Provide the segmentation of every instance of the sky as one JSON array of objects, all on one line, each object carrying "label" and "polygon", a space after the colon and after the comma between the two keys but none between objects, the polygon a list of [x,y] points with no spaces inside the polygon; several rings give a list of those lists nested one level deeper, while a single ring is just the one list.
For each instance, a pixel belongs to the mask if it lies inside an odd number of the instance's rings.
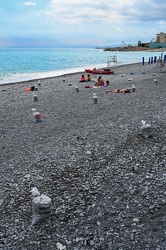
[{"label": "sky", "polygon": [[22,0],[0,0],[0,48],[9,48],[42,47],[46,48],[63,47],[76,47],[119,46],[130,45],[137,45],[138,41],[145,42],[149,42],[155,39],[156,34],[162,32],[166,32],[166,7],[165,0],[106,0],[95,0],[91,1],[87,0],[34,0],[30,1]]}]

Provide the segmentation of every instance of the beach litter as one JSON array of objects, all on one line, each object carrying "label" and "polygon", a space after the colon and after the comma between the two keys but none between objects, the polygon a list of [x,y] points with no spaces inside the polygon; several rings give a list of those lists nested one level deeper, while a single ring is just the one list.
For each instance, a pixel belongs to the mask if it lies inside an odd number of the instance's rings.
[{"label": "beach litter", "polygon": [[96,94],[97,93],[94,93],[92,99],[93,97],[94,104],[97,104],[98,100],[98,98]]},{"label": "beach litter", "polygon": [[34,91],[38,91],[38,88],[34,86],[29,87],[25,88],[26,93],[27,92]]},{"label": "beach litter", "polygon": [[31,86],[31,89],[29,90],[34,91],[35,90],[35,86]]},{"label": "beach litter", "polygon": [[26,93],[27,92],[30,92],[31,90],[31,88],[25,88]]},{"label": "beach litter", "polygon": [[79,92],[79,90],[78,86],[75,86],[76,93],[77,92]]},{"label": "beach litter", "polygon": [[32,110],[33,112],[34,122],[37,123],[41,123],[46,121],[41,119],[41,114],[40,113],[36,111],[37,110],[33,108]]},{"label": "beach litter", "polygon": [[46,219],[51,216],[51,204],[52,206],[51,198],[44,194],[40,195],[40,193],[36,187],[33,187],[31,191],[33,199],[32,202],[32,225],[34,225]]},{"label": "beach litter", "polygon": [[39,79],[38,82],[38,86],[41,86],[41,83]]},{"label": "beach litter", "polygon": [[33,92],[33,100],[34,102],[38,101],[38,99],[37,94],[36,96]]},{"label": "beach litter", "polygon": [[141,123],[142,124],[141,128],[142,134],[145,139],[148,139],[151,135],[151,125],[146,123],[146,121],[142,120]]},{"label": "beach litter", "polygon": [[136,88],[134,84],[132,86],[132,92],[135,92]]},{"label": "beach litter", "polygon": [[132,81],[133,79],[134,78],[129,78],[128,81]]},{"label": "beach litter", "polygon": [[157,79],[154,79],[153,83],[154,82],[156,85],[158,83]]}]

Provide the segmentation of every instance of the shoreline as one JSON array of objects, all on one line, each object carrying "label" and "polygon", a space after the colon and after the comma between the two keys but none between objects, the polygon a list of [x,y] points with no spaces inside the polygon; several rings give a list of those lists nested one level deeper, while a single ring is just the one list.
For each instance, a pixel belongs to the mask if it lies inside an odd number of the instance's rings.
[{"label": "shoreline", "polygon": [[[34,79],[22,81],[18,81],[9,83],[4,83],[0,84],[0,88],[2,86],[6,86],[18,84],[29,83],[43,80],[47,80],[55,78],[59,78],[63,77],[76,75],[79,74],[81,75],[82,74],[86,75],[87,73],[84,71],[79,71],[81,72],[75,71],[77,72],[63,74],[61,75],[49,77],[41,78]],[[140,62],[136,62],[138,63],[129,63],[128,65],[128,63],[120,65],[118,65],[115,67],[109,67],[111,69],[116,69],[114,70],[121,68],[126,67],[124,66],[131,67],[133,66],[131,65],[136,65],[141,66],[142,63]],[[108,68],[108,67],[101,67],[101,69],[103,69]],[[94,76],[96,75],[92,74],[90,75]]]},{"label": "shoreline", "polygon": [[[0,85],[5,84],[34,80],[37,79],[42,79],[51,77],[55,77],[57,76],[75,72],[82,72],[86,68],[99,68],[106,67],[110,56],[117,54],[118,61],[118,65],[125,64],[130,64],[135,62],[137,63],[141,61],[143,56],[147,62],[150,56],[155,56],[160,57],[160,52],[149,52],[148,54],[143,52],[131,53],[122,52],[112,53],[96,52],[95,48],[87,58],[85,51],[83,54],[83,60],[77,62],[79,55],[77,59],[75,52],[73,55],[73,62],[70,63],[71,57],[69,57],[65,65],[63,63],[54,61],[53,56],[51,56],[50,51],[46,49],[44,53],[49,57],[49,54],[51,57],[51,61],[43,61],[41,67],[37,66],[39,64],[34,62],[40,58],[33,59],[32,63],[23,64],[25,63],[23,56],[26,51],[25,49],[24,53],[19,54],[21,58],[20,65],[14,58],[15,70],[12,66],[10,70],[10,62],[7,67],[7,62],[4,61],[4,66],[1,59],[1,70],[0,74],[1,78]],[[30,51],[27,56],[32,56],[34,51]],[[82,53],[84,51],[79,49],[78,55]],[[58,54],[54,50],[54,55]],[[16,57],[12,56],[17,59],[17,51],[16,53]],[[69,68],[65,69],[69,64]],[[60,54],[64,52],[61,50]],[[18,69],[20,71],[17,71],[17,67]],[[21,63],[22,61],[23,59],[23,63]],[[47,66],[50,65],[50,67]],[[61,67],[61,69],[58,68]]]}]

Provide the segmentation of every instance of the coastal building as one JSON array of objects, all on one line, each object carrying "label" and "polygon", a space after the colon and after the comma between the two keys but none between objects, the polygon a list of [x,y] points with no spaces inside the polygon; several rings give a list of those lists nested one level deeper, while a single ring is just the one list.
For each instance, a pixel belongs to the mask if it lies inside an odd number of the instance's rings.
[{"label": "coastal building", "polygon": [[162,32],[158,33],[160,34],[156,34],[156,42],[161,43],[166,43],[166,33]]},{"label": "coastal building", "polygon": [[144,48],[149,48],[149,43],[142,43],[139,39],[138,43],[138,47],[141,48],[141,47]]},{"label": "coastal building", "polygon": [[149,42],[144,42],[142,43],[139,39],[137,46],[127,45],[126,44],[124,41],[122,41],[124,45],[125,46],[115,47],[106,47],[105,46],[104,51],[144,51],[148,50],[159,49],[159,50],[163,48],[165,49],[166,47],[166,33],[162,32],[158,33],[160,34],[156,34],[156,37],[152,40]]},{"label": "coastal building", "polygon": [[166,48],[166,33],[162,32],[158,33],[160,34],[156,34],[155,41],[149,43],[149,48],[151,49],[162,48]]}]

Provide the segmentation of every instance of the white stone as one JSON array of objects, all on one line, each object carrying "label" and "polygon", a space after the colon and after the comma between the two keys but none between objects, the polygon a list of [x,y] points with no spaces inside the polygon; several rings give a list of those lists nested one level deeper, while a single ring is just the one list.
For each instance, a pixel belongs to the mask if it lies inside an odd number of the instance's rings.
[{"label": "white stone", "polygon": [[29,174],[27,174],[23,177],[26,178],[30,178],[32,176]]},{"label": "white stone", "polygon": [[139,219],[137,218],[133,218],[133,222],[138,223],[139,221]]}]

